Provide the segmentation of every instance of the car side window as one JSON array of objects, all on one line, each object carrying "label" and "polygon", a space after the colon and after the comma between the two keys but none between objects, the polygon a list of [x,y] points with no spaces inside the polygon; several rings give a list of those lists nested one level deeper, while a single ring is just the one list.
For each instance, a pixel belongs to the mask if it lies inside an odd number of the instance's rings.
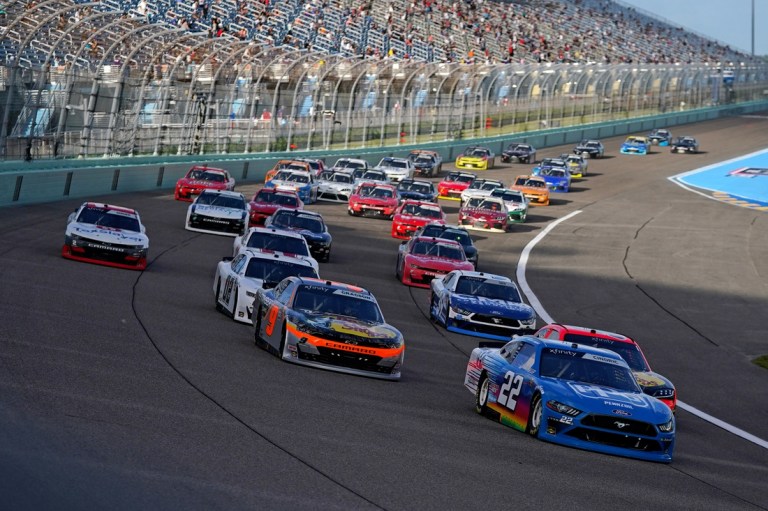
[{"label": "car side window", "polygon": [[445,288],[448,289],[452,289],[456,280],[456,274],[454,273],[449,273],[449,274],[445,279],[443,283]]},{"label": "car side window", "polygon": [[555,328],[553,328],[548,331],[546,336],[544,337],[548,339],[559,340],[561,339],[560,332]]},{"label": "car side window", "polygon": [[519,341],[511,341],[501,348],[499,354],[510,362],[512,361],[520,349],[523,344]]},{"label": "car side window", "polygon": [[279,302],[284,304],[288,303],[295,288],[295,283],[292,281],[283,281],[282,285],[282,289],[276,292],[276,297]]},{"label": "car side window", "polygon": [[528,372],[532,372],[532,369],[535,362],[535,358],[536,350],[534,346],[525,342],[521,342],[520,348],[514,358],[510,360],[510,364],[514,365]]},{"label": "car side window", "polygon": [[234,258],[231,263],[231,268],[234,273],[239,273],[239,272],[243,267],[245,263],[246,258],[244,254],[240,254]]},{"label": "car side window", "polygon": [[540,331],[535,334],[535,337],[543,338],[547,338],[551,330],[552,329],[546,328],[542,328]]}]

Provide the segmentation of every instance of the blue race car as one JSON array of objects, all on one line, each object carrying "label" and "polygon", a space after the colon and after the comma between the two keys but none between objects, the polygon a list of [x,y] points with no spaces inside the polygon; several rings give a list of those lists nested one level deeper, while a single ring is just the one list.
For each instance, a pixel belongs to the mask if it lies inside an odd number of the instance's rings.
[{"label": "blue race car", "polygon": [[508,340],[512,335],[532,333],[536,324],[536,314],[533,308],[523,302],[516,284],[507,277],[483,272],[460,270],[454,270],[443,276],[431,280],[430,318],[442,325],[449,331],[486,338],[501,340]]},{"label": "blue race car", "polygon": [[465,386],[475,395],[477,412],[545,441],[608,454],[666,463],[671,462],[675,443],[675,418],[669,407],[659,400],[643,393],[626,362],[617,354],[608,350],[571,343],[519,335],[506,343],[491,341],[482,342],[471,353],[465,376]]},{"label": "blue race car", "polygon": [[433,202],[437,202],[437,191],[434,185],[430,180],[407,178],[400,181],[397,186],[397,189],[402,200],[410,199],[415,200]]},{"label": "blue race car", "polygon": [[294,190],[305,205],[317,202],[318,188],[318,183],[310,172],[287,169],[283,169],[278,171],[272,178],[265,183],[265,188],[270,188],[290,190]]},{"label": "blue race car", "polygon": [[320,262],[329,262],[332,243],[332,238],[321,214],[313,211],[284,208],[279,208],[265,222],[265,226],[283,230],[297,232],[305,238],[310,249],[311,255]]},{"label": "blue race car", "polygon": [[568,170],[568,163],[562,158],[544,158],[537,166],[533,167],[531,173],[536,176],[541,175],[542,169],[547,168],[560,168]]},{"label": "blue race car", "polygon": [[571,184],[571,174],[569,170],[556,167],[543,167],[540,171],[539,176],[545,180],[549,189],[554,192],[569,192]]},{"label": "blue race car", "polygon": [[651,142],[645,137],[637,136],[629,136],[622,145],[620,151],[621,154],[644,155],[648,154],[650,151]]}]

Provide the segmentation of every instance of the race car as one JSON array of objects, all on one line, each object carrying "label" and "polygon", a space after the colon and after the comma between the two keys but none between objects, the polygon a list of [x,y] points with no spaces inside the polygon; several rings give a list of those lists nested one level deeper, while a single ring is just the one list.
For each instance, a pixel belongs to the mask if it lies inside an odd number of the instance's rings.
[{"label": "race car", "polygon": [[506,232],[508,219],[508,211],[504,202],[500,197],[472,197],[460,209],[458,215],[459,224],[467,229],[482,230],[494,232]]},{"label": "race car", "polygon": [[537,176],[519,175],[515,179],[510,189],[518,190],[522,192],[529,201],[529,205],[548,205],[550,193],[546,183],[543,178]]},{"label": "race car", "polygon": [[355,184],[358,185],[364,182],[374,182],[382,184],[390,184],[391,181],[385,172],[381,170],[377,169],[370,169],[363,171],[356,171],[353,175],[355,178]]},{"label": "race car", "polygon": [[271,289],[259,289],[254,300],[254,338],[256,343],[286,361],[356,375],[392,380],[400,380],[405,348],[404,338],[398,330],[387,323],[373,294],[362,288],[338,282],[300,277],[289,277]]},{"label": "race car", "polygon": [[343,171],[331,171],[323,171],[318,178],[318,200],[347,203],[348,202],[354,188],[354,179],[351,172]]},{"label": "race car", "polygon": [[558,168],[568,170],[568,165],[566,161],[562,157],[556,158],[549,157],[542,159],[540,163],[531,170],[532,175],[537,176],[541,175],[542,169],[549,168]]},{"label": "race car", "polygon": [[571,184],[571,175],[569,170],[560,168],[550,167],[545,167],[541,169],[539,176],[544,179],[551,191],[556,192],[569,192]]},{"label": "race car", "polygon": [[670,409],[660,401],[643,393],[625,361],[616,353],[603,349],[528,336],[518,336],[509,341],[484,341],[471,352],[465,375],[465,387],[474,394],[477,412],[545,441],[602,453],[667,463],[672,461],[675,443],[675,418]]},{"label": "race car", "polygon": [[432,202],[437,202],[437,192],[434,184],[430,181],[419,179],[404,179],[398,183],[397,188],[401,199],[408,199]]},{"label": "race car", "polygon": [[393,217],[391,229],[391,235],[393,238],[404,239],[409,239],[417,229],[428,223],[445,223],[445,214],[437,203],[426,201],[421,201],[410,199],[403,201]]},{"label": "race car", "polygon": [[332,237],[328,230],[323,218],[320,213],[305,210],[281,209],[280,208],[265,222],[265,227],[274,227],[274,228],[297,232],[305,238],[310,248],[310,251],[313,257],[322,262],[329,262],[332,243]]},{"label": "race car", "polygon": [[469,233],[465,227],[432,222],[420,227],[412,236],[433,237],[454,240],[461,244],[467,258],[472,264],[474,269],[477,270],[479,262],[479,253]]},{"label": "race car", "polygon": [[483,272],[456,270],[444,276],[433,279],[430,285],[430,319],[443,326],[449,331],[475,336],[507,341],[515,334],[528,334],[535,331],[536,321],[536,314],[533,308],[523,302],[517,285],[507,277]]},{"label": "race car", "polygon": [[588,174],[588,160],[579,154],[563,154],[560,158],[565,162],[570,174],[573,179],[580,179]]},{"label": "race car", "polygon": [[391,182],[396,183],[407,178],[413,178],[415,170],[413,163],[410,159],[406,158],[388,157],[383,157],[380,161],[374,168],[374,169],[383,171]]},{"label": "race car", "polygon": [[639,346],[633,339],[617,333],[576,326],[553,323],[540,328],[536,333],[536,337],[559,340],[569,344],[573,343],[611,350],[620,355],[629,366],[633,373],[637,382],[645,393],[662,401],[674,412],[676,408],[676,400],[677,396],[675,387],[667,378],[653,371]]},{"label": "race car", "polygon": [[412,150],[408,155],[408,159],[412,161],[416,174],[432,177],[439,175],[442,170],[442,157],[436,151],[426,150]]},{"label": "race car", "polygon": [[394,216],[396,210],[400,203],[400,198],[396,187],[390,184],[385,184],[370,182],[363,182],[356,188],[354,193],[350,197],[348,204],[348,214],[354,216],[372,216],[390,219]]},{"label": "race car", "polygon": [[462,205],[466,203],[470,198],[479,197],[485,197],[490,195],[493,190],[505,187],[501,181],[493,179],[486,179],[476,178],[470,186],[461,192],[460,199]]},{"label": "race car", "polygon": [[344,157],[337,160],[332,167],[332,170],[353,171],[360,169],[364,170],[368,170],[370,166],[367,160],[360,159],[356,158],[348,158]]},{"label": "race car", "polygon": [[203,190],[227,190],[232,191],[235,187],[235,181],[227,170],[203,166],[199,166],[195,165],[189,170],[186,175],[177,181],[174,194],[175,199],[188,202],[192,202],[196,196],[200,194]]},{"label": "race car", "polygon": [[325,163],[322,159],[314,158],[308,158],[302,157],[294,159],[297,161],[308,163],[312,172],[316,177],[326,170]]},{"label": "race car", "polygon": [[664,146],[668,146],[672,140],[672,136],[671,132],[667,129],[654,129],[648,134],[647,138],[651,144],[655,145]]},{"label": "race car", "polygon": [[234,257],[225,257],[218,263],[213,288],[217,310],[225,313],[238,322],[252,324],[253,308],[253,301],[259,288],[273,288],[286,277],[293,276],[319,278],[316,268],[307,260],[272,251],[267,252],[249,249],[242,252]]},{"label": "race car", "polygon": [[516,190],[501,188],[492,191],[490,197],[498,197],[502,199],[508,211],[508,222],[513,223],[524,223],[527,217],[529,206],[529,202],[521,190]]},{"label": "race car", "polygon": [[247,230],[249,225],[249,207],[242,193],[229,191],[215,190],[204,190],[197,197],[193,204],[188,207],[185,223],[185,230],[228,236],[236,236],[244,234]]},{"label": "race car", "polygon": [[64,242],[61,252],[63,258],[120,268],[142,270],[146,269],[149,244],[149,240],[144,226],[137,211],[131,208],[95,202],[85,202],[68,216]]},{"label": "race car", "polygon": [[273,228],[259,227],[251,227],[245,235],[236,237],[233,244],[233,257],[247,250],[267,252],[278,252],[293,257],[305,259],[309,262],[312,267],[319,271],[319,266],[317,260],[313,258],[309,245],[304,236],[296,232]]},{"label": "race car", "polygon": [[509,163],[534,163],[536,160],[536,150],[532,145],[525,143],[510,143],[506,149],[502,153],[501,158],[502,162]]},{"label": "race car", "polygon": [[574,154],[580,155],[584,158],[603,158],[605,153],[604,146],[600,140],[590,139],[584,139],[575,146],[573,150]]},{"label": "race car", "polygon": [[650,153],[650,147],[651,145],[649,141],[646,137],[632,136],[628,136],[620,149],[620,154],[641,155],[645,155]]},{"label": "race car", "polygon": [[273,188],[290,189],[295,190],[301,200],[305,204],[311,204],[317,201],[318,189],[318,184],[311,172],[288,169],[284,169],[277,172],[272,179],[266,182],[265,188]]},{"label": "race car", "polygon": [[406,285],[416,287],[429,288],[432,279],[457,269],[462,270],[474,270],[473,265],[467,259],[461,244],[454,240],[430,237],[413,237],[409,240],[402,242],[398,249],[398,254],[395,272],[396,278]]},{"label": "race car", "polygon": [[477,146],[470,146],[461,154],[456,158],[455,165],[457,169],[487,170],[495,167],[495,155],[489,148]]},{"label": "race car", "polygon": [[477,176],[475,174],[463,172],[455,171],[449,173],[442,181],[438,183],[438,197],[440,198],[454,200],[460,200],[461,192],[470,186]]},{"label": "race car", "polygon": [[671,153],[692,153],[694,154],[699,152],[699,143],[694,137],[690,136],[682,136],[674,139],[670,145],[671,147]]},{"label": "race car", "polygon": [[249,214],[250,218],[249,222],[251,226],[263,225],[266,219],[270,216],[280,207],[299,209],[303,209],[303,203],[294,189],[268,188],[263,188],[256,192],[254,196],[249,203]]},{"label": "race car", "polygon": [[273,166],[274,167],[266,172],[264,182],[266,183],[274,178],[278,171],[286,169],[289,170],[294,170],[312,173],[315,173],[309,163],[298,160],[280,160]]}]

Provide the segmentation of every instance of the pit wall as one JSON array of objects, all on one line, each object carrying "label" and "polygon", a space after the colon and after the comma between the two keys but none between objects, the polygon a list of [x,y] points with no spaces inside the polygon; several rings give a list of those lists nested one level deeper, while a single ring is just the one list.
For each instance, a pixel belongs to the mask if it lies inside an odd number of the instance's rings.
[{"label": "pit wall", "polygon": [[[583,139],[600,139],[631,134],[644,134],[655,128],[667,128],[732,116],[768,110],[768,100],[747,103],[714,107],[611,122],[512,134],[498,137],[445,141],[427,144],[333,150],[298,151],[245,154],[225,154],[190,156],[128,157],[79,160],[62,160],[10,161],[0,162],[0,206],[49,202],[73,198],[101,197],[130,192],[172,189],[178,179],[184,175],[193,164],[200,164],[227,169],[238,183],[263,181],[266,172],[277,160],[298,157],[321,158],[331,165],[340,157],[364,158],[374,165],[384,156],[405,156],[411,149],[426,149],[438,151],[446,162],[451,162],[469,144],[487,146],[498,155],[512,142],[526,142],[539,149],[562,145],[575,144]],[[675,130],[680,135],[697,135],[693,132]],[[606,149],[618,151],[618,147]]]}]

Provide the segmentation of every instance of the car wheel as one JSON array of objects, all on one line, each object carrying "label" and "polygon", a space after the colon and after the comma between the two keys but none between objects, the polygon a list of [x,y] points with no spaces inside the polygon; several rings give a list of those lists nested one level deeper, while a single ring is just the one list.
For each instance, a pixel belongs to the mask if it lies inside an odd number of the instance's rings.
[{"label": "car wheel", "polygon": [[479,414],[486,415],[488,411],[488,400],[490,381],[486,372],[483,372],[478,383],[476,391],[476,400],[475,411]]},{"label": "car wheel", "polygon": [[220,279],[217,279],[216,290],[214,299],[215,301],[215,307],[217,311],[222,311],[223,308],[219,302],[220,289],[220,285],[221,283]]},{"label": "car wheel", "polygon": [[257,345],[260,339],[261,317],[262,316],[261,311],[261,307],[259,307],[258,310],[254,310],[254,316],[253,320],[254,326],[254,344]]},{"label": "car wheel", "polygon": [[537,392],[533,397],[531,404],[526,431],[528,434],[534,437],[538,437],[541,425],[543,408],[542,407],[542,403],[540,395]]}]

